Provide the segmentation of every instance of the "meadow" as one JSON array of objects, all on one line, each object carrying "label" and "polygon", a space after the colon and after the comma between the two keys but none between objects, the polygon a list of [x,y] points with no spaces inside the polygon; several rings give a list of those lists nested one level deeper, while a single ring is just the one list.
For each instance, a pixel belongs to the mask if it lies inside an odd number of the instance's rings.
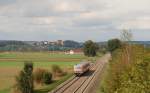
[{"label": "meadow", "polygon": [[[53,65],[57,65],[61,67],[62,69],[67,71],[68,70],[72,70],[74,64],[76,64],[80,62],[82,60],[87,58],[83,55],[82,54],[68,55],[62,53],[58,54],[46,52],[2,52],[4,53],[0,53],[0,93],[10,93],[11,89],[13,86],[15,82],[15,77],[23,67],[25,61],[28,61],[33,62],[34,68],[34,69],[38,68],[42,68],[46,69],[51,70],[51,66]],[[38,93],[44,93],[49,90],[58,85],[64,81],[71,76],[72,76],[72,73],[69,73],[69,74],[63,77],[62,78],[62,79],[57,81],[57,82],[53,84],[48,86],[40,87],[41,88],[36,90],[39,90]],[[45,91],[41,90],[44,89],[45,89]]]}]

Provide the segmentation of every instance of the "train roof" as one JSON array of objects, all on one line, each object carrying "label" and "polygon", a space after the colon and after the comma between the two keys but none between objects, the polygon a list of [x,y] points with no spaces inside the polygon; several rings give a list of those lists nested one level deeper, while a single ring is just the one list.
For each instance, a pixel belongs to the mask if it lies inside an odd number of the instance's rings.
[{"label": "train roof", "polygon": [[81,63],[74,65],[77,66],[81,66],[82,65],[90,63],[88,62],[81,62]]}]

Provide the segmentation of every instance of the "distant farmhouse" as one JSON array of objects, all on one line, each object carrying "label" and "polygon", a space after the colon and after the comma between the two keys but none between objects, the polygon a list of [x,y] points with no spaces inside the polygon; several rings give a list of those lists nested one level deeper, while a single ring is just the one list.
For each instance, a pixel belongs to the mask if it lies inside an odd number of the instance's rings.
[{"label": "distant farmhouse", "polygon": [[48,45],[48,41],[43,41],[42,44],[44,45]]},{"label": "distant farmhouse", "polygon": [[78,54],[83,54],[83,49],[81,48],[77,48],[79,49],[72,49],[68,51],[65,52],[65,54],[71,54],[69,55]]}]

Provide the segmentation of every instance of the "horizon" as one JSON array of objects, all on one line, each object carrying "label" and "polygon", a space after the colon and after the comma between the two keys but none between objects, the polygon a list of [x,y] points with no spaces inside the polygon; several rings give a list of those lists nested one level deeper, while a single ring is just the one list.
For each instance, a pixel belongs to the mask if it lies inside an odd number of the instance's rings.
[{"label": "horizon", "polygon": [[[33,41],[33,42],[52,41],[53,42],[53,41],[57,41],[57,40],[40,40],[38,41],[38,40],[0,40],[0,41],[22,41],[22,42],[26,42],[27,41],[27,42],[32,42]],[[150,42],[150,40],[147,41],[142,41],[142,40],[141,41],[137,40],[138,41],[132,40],[128,42]],[[77,41],[77,40],[70,40],[68,39],[69,41],[75,41],[76,42],[82,43],[85,42],[89,40],[86,40],[86,41]],[[107,42],[107,41],[94,41],[94,42]],[[118,39],[118,38],[113,38],[113,39]],[[62,40],[62,41],[67,41],[67,40]],[[59,40],[61,40],[60,38]],[[92,41],[93,41],[93,40]]]}]

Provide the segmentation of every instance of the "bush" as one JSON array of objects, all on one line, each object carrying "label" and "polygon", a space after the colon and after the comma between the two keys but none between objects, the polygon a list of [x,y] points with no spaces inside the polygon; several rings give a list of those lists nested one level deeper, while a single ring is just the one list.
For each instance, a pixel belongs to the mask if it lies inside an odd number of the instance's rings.
[{"label": "bush", "polygon": [[24,67],[25,68],[21,71],[20,72],[18,76],[16,76],[16,87],[18,90],[19,91],[22,93],[33,93],[33,87],[34,89],[33,82],[33,77],[32,73],[33,69],[33,64],[28,62],[25,62]]},{"label": "bush", "polygon": [[43,79],[42,80],[44,84],[50,84],[52,80],[52,74],[49,72],[45,72],[43,75]]},{"label": "bush", "polygon": [[[114,51],[112,57],[112,62],[110,62],[107,75],[106,75],[104,83],[102,86],[104,93],[150,93],[150,70],[149,72],[150,67],[150,63],[149,61],[145,61],[144,58],[149,58],[149,56],[145,54],[144,47],[136,45],[132,45],[129,49],[128,46],[123,46],[126,48],[123,48],[118,51]],[[129,52],[126,52],[128,48],[129,50],[130,48]]]},{"label": "bush", "polygon": [[46,71],[45,69],[41,69],[40,68],[36,69],[36,71],[34,73],[34,78],[35,82],[39,84],[43,82],[42,81],[44,74]]},{"label": "bush", "polygon": [[57,65],[52,65],[52,73],[56,76],[62,76],[64,74],[61,68]]},{"label": "bush", "polygon": [[52,80],[52,74],[49,72],[47,70],[38,68],[34,73],[34,79],[36,83],[41,84],[39,83],[44,84],[50,84]]}]

